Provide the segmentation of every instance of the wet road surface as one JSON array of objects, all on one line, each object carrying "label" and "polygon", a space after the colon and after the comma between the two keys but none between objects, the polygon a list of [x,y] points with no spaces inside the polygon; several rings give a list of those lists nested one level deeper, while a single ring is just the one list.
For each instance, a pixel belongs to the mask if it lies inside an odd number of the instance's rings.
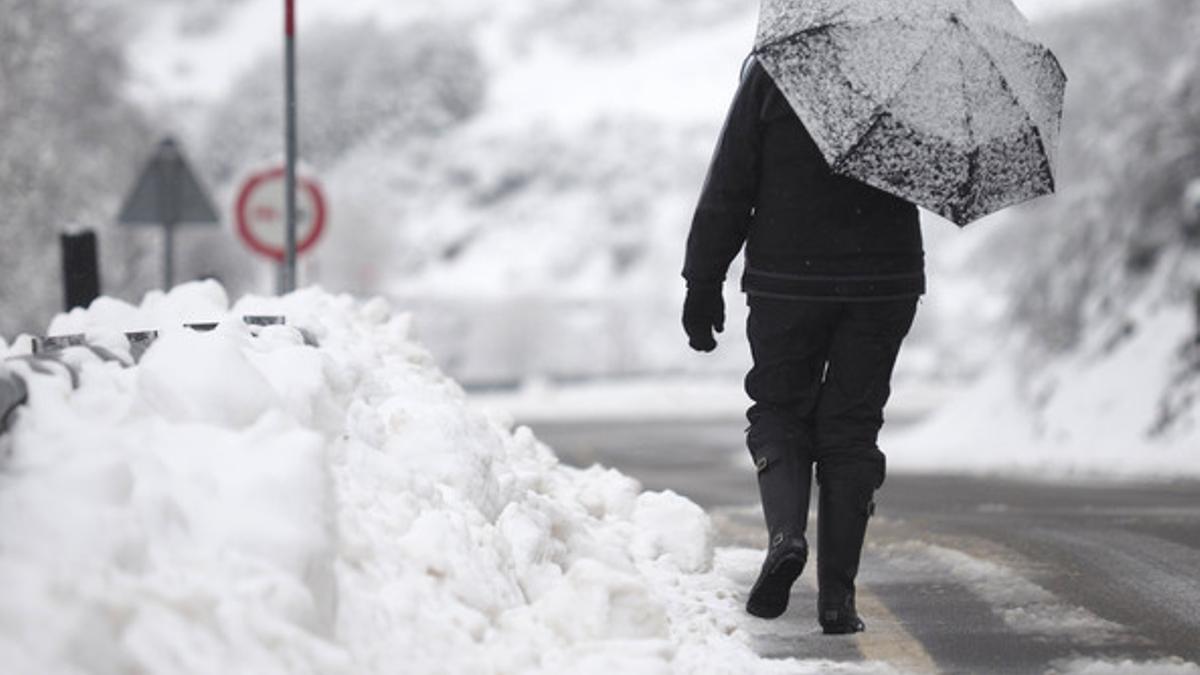
[{"label": "wet road surface", "polygon": [[[1200,483],[1058,483],[975,477],[892,474],[877,496],[878,511],[871,524],[860,577],[859,608],[870,628],[858,637],[833,638],[820,635],[815,618],[815,580],[811,563],[794,591],[790,610],[777,621],[746,620],[755,647],[763,656],[831,659],[844,662],[883,660],[906,672],[971,673],[1080,673],[1095,662],[1112,664],[1107,672],[1137,674],[1155,664],[1169,672],[1197,672],[1178,660],[1200,664]],[[533,431],[568,463],[584,466],[599,462],[638,478],[647,489],[672,489],[708,508],[716,526],[717,546],[761,549],[765,542],[754,477],[742,440],[742,422],[733,419],[709,422],[532,423]],[[755,555],[737,575],[747,589],[753,581],[759,558]]]}]

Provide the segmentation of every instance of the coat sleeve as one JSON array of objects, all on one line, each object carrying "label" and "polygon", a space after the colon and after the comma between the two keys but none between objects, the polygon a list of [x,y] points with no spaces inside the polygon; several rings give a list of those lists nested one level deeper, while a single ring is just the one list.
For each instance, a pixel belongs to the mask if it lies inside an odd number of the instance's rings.
[{"label": "coat sleeve", "polygon": [[687,243],[683,275],[689,287],[720,285],[725,279],[728,268],[743,246],[753,215],[759,180],[760,140],[761,77],[769,77],[758,63],[751,63],[742,79],[719,138],[693,219]]}]

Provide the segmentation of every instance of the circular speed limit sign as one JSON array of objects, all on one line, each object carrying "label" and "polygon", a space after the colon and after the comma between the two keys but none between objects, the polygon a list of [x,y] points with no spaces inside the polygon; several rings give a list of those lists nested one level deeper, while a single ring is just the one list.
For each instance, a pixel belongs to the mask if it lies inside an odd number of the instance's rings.
[{"label": "circular speed limit sign", "polygon": [[[253,251],[278,261],[284,261],[286,248],[285,173],[283,168],[274,168],[248,176],[238,193],[235,208],[235,218],[239,235]],[[298,255],[312,248],[318,241],[325,227],[327,215],[325,198],[321,187],[315,180],[305,177],[297,177],[297,203],[296,238]]]}]

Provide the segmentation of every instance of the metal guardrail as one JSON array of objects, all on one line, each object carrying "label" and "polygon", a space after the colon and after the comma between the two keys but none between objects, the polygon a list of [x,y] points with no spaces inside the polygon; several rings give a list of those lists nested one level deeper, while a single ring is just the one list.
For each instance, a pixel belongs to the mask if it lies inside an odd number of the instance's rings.
[{"label": "metal guardrail", "polygon": [[[6,434],[13,425],[19,408],[28,402],[29,388],[24,378],[10,364],[22,363],[34,374],[65,375],[70,378],[72,389],[79,386],[79,374],[76,368],[61,358],[64,351],[73,348],[84,348],[102,360],[119,363],[124,367],[135,366],[160,334],[155,330],[124,333],[130,345],[130,355],[127,359],[102,346],[89,344],[84,334],[72,334],[33,338],[32,354],[8,358],[0,362],[0,435]],[[257,336],[265,326],[286,325],[285,316],[244,316],[243,320],[251,329],[251,334]],[[199,332],[210,332],[218,326],[217,322],[189,323],[183,327]],[[319,343],[310,331],[300,328],[306,346],[318,347]]]},{"label": "metal guardrail", "polygon": [[0,435],[7,432],[18,407],[26,403],[28,396],[28,389],[23,378],[0,365]]}]

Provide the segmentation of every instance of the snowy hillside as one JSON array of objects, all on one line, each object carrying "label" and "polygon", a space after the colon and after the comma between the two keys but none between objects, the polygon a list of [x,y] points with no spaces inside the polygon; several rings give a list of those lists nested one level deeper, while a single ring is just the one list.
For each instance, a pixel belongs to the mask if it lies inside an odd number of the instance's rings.
[{"label": "snowy hillside", "polygon": [[[129,356],[120,331],[158,326],[164,332],[135,368],[102,361],[82,347],[63,355],[81,371],[78,390],[64,374],[24,372],[32,395],[5,442],[0,479],[0,670],[16,673],[144,672],[165,673],[684,673],[830,673],[826,662],[760,661],[749,649],[733,574],[752,574],[755,557],[712,548],[708,517],[696,504],[670,493],[649,493],[615,470],[567,468],[526,429],[469,411],[460,387],[437,372],[427,351],[408,338],[410,317],[391,314],[386,304],[306,290],[282,299],[246,298],[230,307],[223,288],[211,282],[183,285],[168,295],[151,294],[139,308],[109,299],[57,319],[52,331],[81,331],[119,355]],[[254,337],[239,317],[248,314],[285,314],[289,325],[268,327]],[[209,334],[174,327],[184,320],[221,320]],[[837,672],[885,672],[877,667],[837,666]],[[6,346],[0,358],[20,355]]]},{"label": "snowy hillside", "polygon": [[1007,355],[966,391],[956,395],[927,422],[917,428],[897,433],[888,444],[890,466],[900,471],[998,473],[1045,478],[1200,478],[1200,378],[1195,377],[1200,347],[1189,343],[1195,329],[1192,313],[1180,306],[1148,306],[1131,315],[1137,329],[1114,343],[1092,342],[1040,370],[1029,373],[1018,355]]}]

